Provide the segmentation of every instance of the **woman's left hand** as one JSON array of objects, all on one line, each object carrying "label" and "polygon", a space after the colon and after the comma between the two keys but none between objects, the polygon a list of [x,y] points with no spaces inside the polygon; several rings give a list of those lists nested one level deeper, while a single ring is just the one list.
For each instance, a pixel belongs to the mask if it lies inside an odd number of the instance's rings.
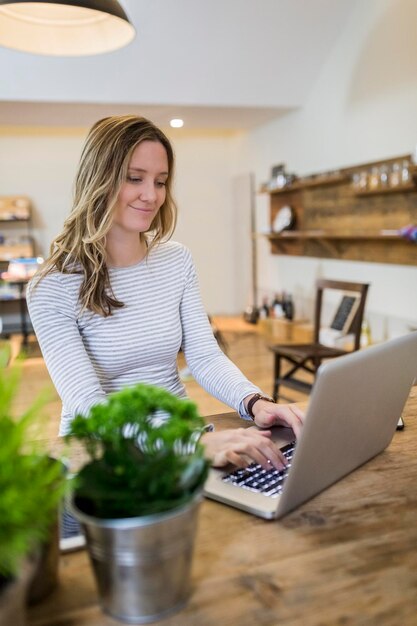
[{"label": "woman's left hand", "polygon": [[269,428],[274,425],[278,425],[292,428],[297,439],[299,438],[303,424],[305,415],[303,410],[296,404],[279,404],[273,403],[260,399],[253,405],[254,420],[255,424],[262,429]]}]

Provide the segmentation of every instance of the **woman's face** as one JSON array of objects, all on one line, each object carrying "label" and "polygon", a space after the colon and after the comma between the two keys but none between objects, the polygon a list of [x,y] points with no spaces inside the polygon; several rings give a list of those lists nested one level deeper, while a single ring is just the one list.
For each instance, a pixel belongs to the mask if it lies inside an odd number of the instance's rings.
[{"label": "woman's face", "polygon": [[166,183],[168,176],[168,160],[166,150],[160,142],[147,140],[142,142],[135,148],[130,161],[126,181],[122,184],[118,197],[112,227],[124,231],[140,233],[148,231],[154,219],[166,199]]}]

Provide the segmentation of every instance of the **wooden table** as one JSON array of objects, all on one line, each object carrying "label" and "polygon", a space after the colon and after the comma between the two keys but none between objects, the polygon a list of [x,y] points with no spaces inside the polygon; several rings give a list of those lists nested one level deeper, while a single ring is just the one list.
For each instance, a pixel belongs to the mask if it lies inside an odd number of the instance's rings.
[{"label": "wooden table", "polygon": [[[417,625],[417,387],[413,387],[405,412],[406,429],[396,433],[390,447],[376,458],[280,521],[264,521],[221,504],[206,500],[202,503],[193,567],[193,593],[186,608],[177,614],[158,623],[168,626],[293,626],[353,625],[404,626]],[[48,599],[29,610],[28,626],[113,626],[121,623],[102,614],[98,604],[94,581],[85,550],[61,556],[60,585]],[[213,418],[217,425],[237,425],[236,415],[229,414]]]}]

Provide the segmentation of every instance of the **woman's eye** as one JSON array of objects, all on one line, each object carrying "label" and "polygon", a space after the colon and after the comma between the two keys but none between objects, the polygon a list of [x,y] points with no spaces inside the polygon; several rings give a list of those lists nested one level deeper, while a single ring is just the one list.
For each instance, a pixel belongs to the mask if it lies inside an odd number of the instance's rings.
[{"label": "woman's eye", "polygon": [[161,188],[166,186],[166,182],[162,181],[157,181],[156,183],[157,187]]},{"label": "woman's eye", "polygon": [[143,180],[140,177],[128,176],[127,179],[128,182],[133,183],[139,183]]}]

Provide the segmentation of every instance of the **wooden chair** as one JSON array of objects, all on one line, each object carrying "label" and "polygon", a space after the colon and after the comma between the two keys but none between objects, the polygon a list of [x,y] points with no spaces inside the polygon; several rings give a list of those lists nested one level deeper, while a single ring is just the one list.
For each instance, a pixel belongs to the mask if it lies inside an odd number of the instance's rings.
[{"label": "wooden chair", "polygon": [[227,354],[228,348],[227,342],[225,340],[222,333],[221,332],[217,327],[213,321],[211,316],[209,314],[208,316],[209,320],[214,336],[218,342],[219,346],[224,353]]},{"label": "wooden chair", "polygon": [[[314,336],[313,343],[305,344],[272,345],[268,347],[274,354],[274,372],[273,395],[274,401],[278,400],[280,387],[285,386],[307,394],[311,391],[316,373],[322,361],[330,358],[334,358],[359,349],[362,323],[369,284],[320,279],[316,284],[317,291],[316,295],[314,325]],[[354,335],[354,341],[352,351],[336,347],[330,347],[320,343],[320,330],[322,326],[322,310],[323,292],[327,289],[339,290],[343,292],[355,292],[359,294],[358,305],[351,322],[349,322],[348,333]],[[296,377],[295,373],[299,371],[313,374],[313,381],[309,382]],[[281,371],[285,361],[292,366],[285,374]],[[291,400],[291,399],[280,394],[284,399]]]}]

